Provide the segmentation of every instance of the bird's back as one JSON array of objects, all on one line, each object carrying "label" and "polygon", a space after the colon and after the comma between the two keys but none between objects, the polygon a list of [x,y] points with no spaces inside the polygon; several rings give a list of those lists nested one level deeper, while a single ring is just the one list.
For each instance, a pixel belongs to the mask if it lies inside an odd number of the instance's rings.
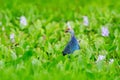
[{"label": "bird's back", "polygon": [[76,38],[74,37],[76,36],[72,36],[71,39],[65,48],[62,53],[63,53],[63,55],[69,54],[74,52],[76,50],[80,49],[79,43],[78,42]]}]

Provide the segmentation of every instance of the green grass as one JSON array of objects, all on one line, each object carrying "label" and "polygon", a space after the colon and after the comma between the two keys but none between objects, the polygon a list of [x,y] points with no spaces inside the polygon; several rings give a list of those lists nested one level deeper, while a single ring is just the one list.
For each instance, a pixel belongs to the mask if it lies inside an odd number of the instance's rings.
[{"label": "green grass", "polygon": [[[0,0],[0,23],[1,21],[0,28],[0,80],[57,80],[112,80],[120,80],[120,13],[120,5],[119,1],[111,0],[50,0],[52,1],[46,0],[18,0],[20,1],[14,0]],[[62,56],[62,52],[66,44],[69,40],[70,36],[69,34],[65,34],[64,31],[66,27],[66,22],[69,20],[75,32],[75,36],[80,40],[80,45],[81,49],[74,52],[75,53],[69,56],[72,58],[68,58],[68,56]],[[110,33],[108,37],[103,37],[101,34],[101,26],[107,25]],[[20,22],[20,18],[22,15],[26,17],[28,25],[21,29]],[[90,24],[88,27],[83,25],[83,17],[84,15],[88,16]],[[104,55],[107,57],[103,61],[97,62],[96,61],[99,55]],[[11,33],[15,33],[15,43],[11,43],[10,38]],[[114,62],[112,64],[108,64],[110,59],[114,59]],[[2,30],[3,26],[5,29],[4,31]],[[15,53],[16,57],[12,54]]]}]

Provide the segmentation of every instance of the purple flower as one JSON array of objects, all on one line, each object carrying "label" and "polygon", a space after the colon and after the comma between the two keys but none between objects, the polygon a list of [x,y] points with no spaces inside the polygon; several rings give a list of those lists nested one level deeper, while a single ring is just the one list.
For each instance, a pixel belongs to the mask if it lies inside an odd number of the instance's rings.
[{"label": "purple flower", "polygon": [[109,36],[109,32],[108,28],[103,26],[101,29],[102,33],[102,36]]},{"label": "purple flower", "polygon": [[27,24],[27,20],[25,16],[21,16],[20,19],[20,25],[26,26]]},{"label": "purple flower", "polygon": [[10,39],[13,44],[15,41],[14,36],[15,36],[13,32],[11,35],[10,33]]},{"label": "purple flower", "polygon": [[106,56],[102,55],[99,55],[96,62],[98,62],[104,60]]},{"label": "purple flower", "polygon": [[83,16],[83,24],[84,26],[88,26],[89,25],[89,21],[87,16]]}]

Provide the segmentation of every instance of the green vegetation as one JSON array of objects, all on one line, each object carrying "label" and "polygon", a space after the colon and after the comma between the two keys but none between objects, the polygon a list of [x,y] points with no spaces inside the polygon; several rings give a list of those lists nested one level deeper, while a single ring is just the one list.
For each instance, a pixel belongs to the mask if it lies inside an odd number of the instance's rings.
[{"label": "green vegetation", "polygon": [[[0,0],[0,80],[120,80],[120,5],[119,1],[113,0],[18,0]],[[69,21],[73,29],[74,29],[76,38],[81,41],[79,42],[81,49],[76,51],[68,59],[68,56],[63,56],[62,53],[63,50],[70,38],[70,34],[65,34],[64,31],[66,28],[66,22]],[[102,26],[108,27],[109,32],[109,36],[102,36],[102,32],[101,30]],[[83,23],[83,16],[87,16],[89,20],[89,26],[85,26]],[[22,22],[26,22],[28,24],[20,24],[21,15],[22,16],[27,19]],[[100,54],[106,57],[102,60],[98,60]]]}]

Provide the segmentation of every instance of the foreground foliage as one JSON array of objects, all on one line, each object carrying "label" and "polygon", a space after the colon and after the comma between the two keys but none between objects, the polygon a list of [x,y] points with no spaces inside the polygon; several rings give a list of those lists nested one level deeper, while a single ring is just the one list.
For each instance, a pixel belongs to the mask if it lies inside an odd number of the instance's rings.
[{"label": "foreground foliage", "polygon": [[[33,0],[35,1],[29,0],[20,1],[14,0],[1,0],[0,3],[0,42],[0,80],[26,80],[53,79],[57,79],[63,80],[61,79],[73,80],[73,79],[77,80],[81,79],[86,80],[114,80],[119,80],[120,78],[120,21],[120,17],[119,12],[120,14],[119,6],[120,8],[120,3],[116,1],[112,0],[104,0],[106,1],[96,0],[97,1],[89,0],[80,1],[78,0],[62,0],[58,1],[54,0],[48,1],[50,0]],[[66,27],[66,22],[69,21],[73,28],[75,32],[76,37],[80,40],[80,50],[76,51],[68,58],[68,56],[62,56],[62,51],[64,48],[70,37],[69,34],[65,34],[64,31]],[[83,16],[87,16],[89,20],[89,26],[84,25],[83,20]],[[102,32],[103,28],[107,33]],[[21,21],[21,17],[22,19],[24,21]]]}]

